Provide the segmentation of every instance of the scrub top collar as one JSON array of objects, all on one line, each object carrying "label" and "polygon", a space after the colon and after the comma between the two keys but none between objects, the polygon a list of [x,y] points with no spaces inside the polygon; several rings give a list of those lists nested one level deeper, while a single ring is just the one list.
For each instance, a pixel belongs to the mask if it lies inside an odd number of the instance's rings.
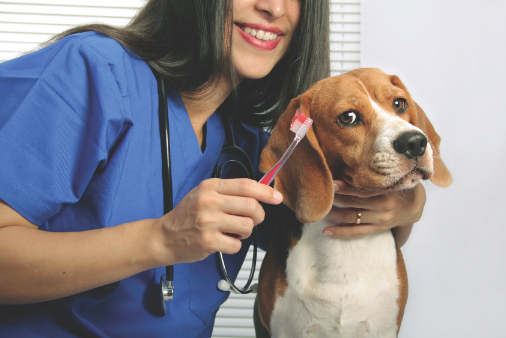
[{"label": "scrub top collar", "polygon": [[201,181],[210,178],[215,163],[218,157],[225,140],[223,123],[219,114],[216,110],[206,122],[207,131],[205,135],[206,149],[202,152],[189,117],[181,96],[176,90],[167,85],[167,93],[170,139],[171,165],[173,185],[174,207],[192,189],[198,185]]}]

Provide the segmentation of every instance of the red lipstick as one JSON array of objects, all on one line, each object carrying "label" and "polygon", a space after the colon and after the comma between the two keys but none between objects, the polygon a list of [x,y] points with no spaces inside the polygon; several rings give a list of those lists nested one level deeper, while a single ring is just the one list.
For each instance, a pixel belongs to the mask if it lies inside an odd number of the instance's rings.
[{"label": "red lipstick", "polygon": [[[283,31],[276,27],[271,27],[263,25],[255,24],[247,24],[237,23],[233,25],[242,38],[247,42],[258,49],[265,50],[269,51],[274,49],[279,43],[283,35]],[[241,27],[249,27],[256,30],[262,30],[266,32],[277,34],[279,36],[274,40],[270,40],[266,41],[258,39],[250,34],[244,32]]]}]

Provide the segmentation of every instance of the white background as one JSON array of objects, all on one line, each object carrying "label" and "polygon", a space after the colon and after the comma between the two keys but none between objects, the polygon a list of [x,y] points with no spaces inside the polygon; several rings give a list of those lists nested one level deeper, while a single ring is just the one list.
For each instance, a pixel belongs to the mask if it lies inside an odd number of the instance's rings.
[{"label": "white background", "polygon": [[429,0],[419,1],[385,0],[380,1],[362,0],[362,16],[361,67],[379,67],[388,73],[399,75],[417,102],[422,106],[442,138],[441,157],[454,176],[454,184],[445,190],[426,183],[427,202],[422,220],[416,224],[409,241],[403,248],[410,284],[410,293],[400,337],[418,338],[457,337],[461,338],[506,337],[506,202],[506,105],[506,1],[496,0]]}]

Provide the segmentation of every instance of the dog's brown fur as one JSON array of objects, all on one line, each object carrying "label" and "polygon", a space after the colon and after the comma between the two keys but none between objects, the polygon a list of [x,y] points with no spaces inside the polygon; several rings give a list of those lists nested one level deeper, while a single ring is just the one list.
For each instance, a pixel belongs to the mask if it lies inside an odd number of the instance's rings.
[{"label": "dog's brown fur", "polygon": [[[290,124],[297,108],[301,108],[305,115],[313,119],[313,125],[302,140],[275,179],[274,187],[283,194],[285,204],[294,211],[298,221],[305,223],[313,223],[320,220],[327,215],[331,208],[334,197],[333,179],[342,179],[362,190],[392,190],[396,188],[385,185],[384,176],[369,169],[366,161],[370,160],[374,137],[381,126],[376,125],[374,114],[368,104],[370,97],[384,109],[391,112],[393,100],[400,97],[406,99],[408,109],[398,117],[421,129],[430,143],[433,153],[433,172],[423,172],[423,179],[429,179],[438,186],[447,187],[452,183],[452,177],[440,157],[439,148],[440,138],[420,106],[414,102],[406,88],[397,76],[387,75],[376,69],[360,69],[339,76],[323,80],[313,85],[304,93],[291,101],[285,112],[281,115],[270,139],[261,156],[260,170],[266,172],[278,161],[293,139],[293,134],[290,130]],[[259,287],[259,293],[257,298],[259,314],[263,326],[269,330],[271,317],[276,297],[284,294],[287,284],[285,273],[287,252],[295,245],[298,239],[283,227],[278,230],[268,250],[261,269]],[[400,327],[407,299],[407,276],[401,252],[397,247],[398,266],[397,270],[400,283],[398,326]],[[353,128],[343,128],[328,121],[337,121],[337,117],[342,113],[350,110],[360,111],[364,119],[364,123]]]}]

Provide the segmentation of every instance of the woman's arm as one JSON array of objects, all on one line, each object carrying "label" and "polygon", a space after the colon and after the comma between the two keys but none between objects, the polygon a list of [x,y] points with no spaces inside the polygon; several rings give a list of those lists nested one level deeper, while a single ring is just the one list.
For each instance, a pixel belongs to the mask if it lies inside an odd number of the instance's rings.
[{"label": "woman's arm", "polygon": [[283,197],[272,188],[251,180],[242,179],[232,180],[209,179],[188,193],[172,211],[159,219],[138,221],[107,228],[77,232],[48,232],[40,230],[9,206],[0,201],[0,283],[0,303],[14,304],[40,302],[68,296],[117,281],[154,267],[198,261],[217,251],[232,254],[241,249],[241,239],[249,237],[254,226],[263,221],[265,215],[258,201],[271,204],[279,204]]},{"label": "woman's arm", "polygon": [[31,223],[6,204],[0,201],[0,278],[0,303],[27,303],[44,301],[59,298],[81,292],[117,281],[158,265],[153,254],[153,242],[149,239],[154,220],[147,220],[124,224],[115,227],[78,232],[49,232],[38,230],[36,225]]},{"label": "woman's arm", "polygon": [[393,228],[392,230],[393,232],[398,246],[401,247],[406,243],[411,233],[414,224],[410,224],[406,225],[401,225]]},{"label": "woman's arm", "polygon": [[[387,230],[392,228],[398,245],[402,247],[408,239],[414,224],[419,221],[422,215],[426,199],[425,190],[422,184],[408,190],[396,191],[381,195],[374,192],[363,192],[342,181],[335,181],[335,188],[336,192],[334,203],[341,207],[332,207],[327,217],[337,225],[323,229],[326,235],[338,237],[357,237]],[[361,214],[361,221],[360,225],[356,225],[357,217],[357,209]]]}]

